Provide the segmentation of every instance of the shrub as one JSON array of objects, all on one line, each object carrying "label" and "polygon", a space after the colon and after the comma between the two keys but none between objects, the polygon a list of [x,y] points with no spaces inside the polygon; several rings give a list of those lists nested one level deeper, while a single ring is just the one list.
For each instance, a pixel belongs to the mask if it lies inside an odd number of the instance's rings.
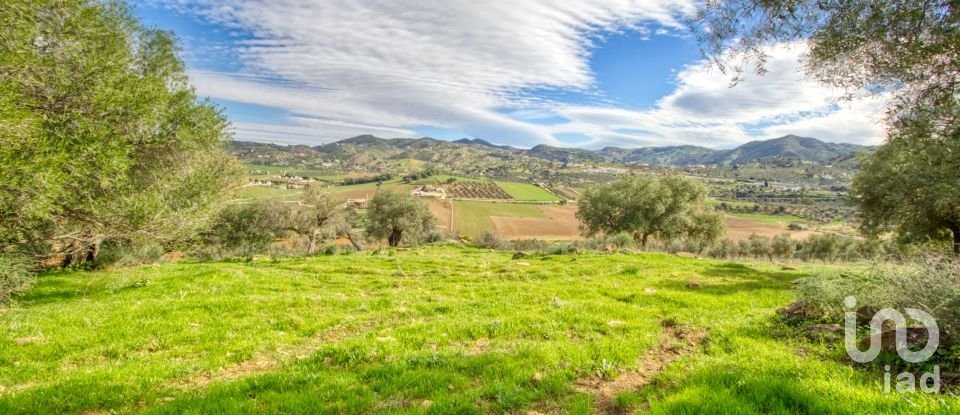
[{"label": "shrub", "polygon": [[9,255],[0,254],[0,306],[8,304],[12,297],[17,294],[28,290],[33,285],[35,278],[28,263],[21,258]]},{"label": "shrub", "polygon": [[776,236],[773,240],[772,247],[773,254],[774,256],[788,260],[792,258],[796,249],[796,244],[791,238],[790,234],[785,233]]},{"label": "shrub", "polygon": [[921,309],[929,313],[935,318],[944,337],[956,342],[960,333],[960,260],[946,256],[929,256],[922,259],[910,261],[902,265],[883,263],[859,272],[832,271],[801,280],[796,289],[800,299],[804,301],[808,312],[827,321],[842,322],[844,314],[843,301],[848,295],[857,298],[857,307],[877,310],[887,307],[902,310],[907,307]]},{"label": "shrub", "polygon": [[615,246],[619,249],[630,248],[634,246],[634,242],[633,237],[628,233],[622,232],[614,235],[606,236],[606,242]]},{"label": "shrub", "polygon": [[713,258],[720,259],[729,259],[737,256],[737,244],[730,239],[726,238],[721,240],[708,251],[708,255]]},{"label": "shrub", "polygon": [[154,241],[126,241],[106,240],[101,244],[100,253],[92,264],[92,268],[99,269],[111,266],[127,266],[158,263],[164,261],[164,257],[166,250],[159,244]]},{"label": "shrub", "polygon": [[274,239],[274,227],[272,223],[271,206],[268,202],[256,202],[254,203],[228,206],[219,214],[213,227],[206,235],[208,244],[219,245],[225,253],[234,253],[242,255],[247,255],[264,252]]},{"label": "shrub", "polygon": [[494,233],[490,231],[485,231],[480,234],[473,240],[473,244],[477,246],[482,248],[495,249],[499,249],[503,248],[506,244],[499,236]]},{"label": "shrub", "polygon": [[772,261],[772,252],[770,238],[752,233],[748,239],[750,255],[758,259],[768,259]]},{"label": "shrub", "polygon": [[511,241],[510,245],[513,250],[520,251],[526,251],[530,252],[543,251],[549,246],[547,242],[542,240],[534,239],[528,240],[519,240]]}]

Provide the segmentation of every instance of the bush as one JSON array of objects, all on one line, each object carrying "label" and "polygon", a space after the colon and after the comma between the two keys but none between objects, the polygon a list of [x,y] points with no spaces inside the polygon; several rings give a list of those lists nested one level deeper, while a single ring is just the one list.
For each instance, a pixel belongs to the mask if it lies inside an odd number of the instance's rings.
[{"label": "bush", "polygon": [[516,251],[520,251],[535,252],[544,251],[549,245],[548,243],[542,240],[534,239],[528,240],[519,240],[511,241],[510,245],[512,245],[511,249]]},{"label": "bush", "polygon": [[943,338],[949,338],[956,342],[960,333],[960,260],[945,256],[931,256],[899,265],[885,263],[860,272],[830,272],[801,280],[797,287],[797,294],[805,303],[807,313],[832,322],[842,322],[845,310],[843,301],[848,296],[854,296],[857,301],[857,307],[876,310],[887,308],[902,310],[907,307],[920,309],[929,313],[936,319]]},{"label": "bush", "polygon": [[622,232],[617,234],[606,237],[606,242],[615,246],[619,249],[629,248],[633,247],[635,243],[632,236],[628,233]]},{"label": "bush", "polygon": [[721,240],[708,251],[708,255],[713,258],[720,259],[729,259],[737,256],[737,244],[729,238],[726,238]]},{"label": "bush", "polygon": [[127,242],[111,240],[106,240],[101,245],[99,254],[96,260],[90,265],[95,269],[100,269],[112,266],[128,266],[163,262],[166,251],[161,245],[153,241],[137,241]]},{"label": "bush", "polygon": [[7,305],[13,296],[26,291],[31,288],[35,280],[35,275],[31,272],[31,268],[25,260],[14,256],[0,254],[0,306]]},{"label": "bush", "polygon": [[787,260],[791,259],[794,255],[796,248],[796,243],[791,238],[790,234],[785,233],[776,236],[773,240],[771,248],[774,256]]},{"label": "bush", "polygon": [[772,251],[770,238],[752,233],[748,239],[749,248],[749,252],[754,258],[761,259],[768,259],[772,262]]},{"label": "bush", "polygon": [[494,233],[490,231],[485,231],[480,234],[473,240],[473,244],[477,246],[482,248],[495,249],[499,249],[503,248],[506,244],[499,236]]},{"label": "bush", "polygon": [[204,253],[209,254],[213,257],[238,255],[245,256],[265,252],[275,237],[271,205],[267,202],[256,202],[248,204],[241,204],[229,206],[220,212],[212,229],[206,234],[207,244],[214,246],[205,248]]}]

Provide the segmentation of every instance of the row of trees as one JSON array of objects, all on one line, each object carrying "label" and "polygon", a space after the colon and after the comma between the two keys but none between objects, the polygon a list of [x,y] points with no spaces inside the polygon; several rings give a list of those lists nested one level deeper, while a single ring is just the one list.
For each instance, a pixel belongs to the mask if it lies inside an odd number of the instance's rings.
[{"label": "row of trees", "polygon": [[[333,195],[318,188],[307,188],[302,198],[294,202],[271,200],[229,206],[220,213],[213,227],[204,233],[204,246],[224,248],[220,255],[246,255],[266,251],[275,240],[298,238],[306,241],[305,255],[314,255],[320,245],[339,238],[346,240],[357,250],[362,249],[363,240],[386,240],[390,246],[397,246],[403,243],[416,244],[424,241],[435,228],[435,219],[422,201],[405,193],[379,191],[370,201],[368,210],[362,219],[355,208]],[[366,232],[363,236],[360,232],[361,228]]]}]

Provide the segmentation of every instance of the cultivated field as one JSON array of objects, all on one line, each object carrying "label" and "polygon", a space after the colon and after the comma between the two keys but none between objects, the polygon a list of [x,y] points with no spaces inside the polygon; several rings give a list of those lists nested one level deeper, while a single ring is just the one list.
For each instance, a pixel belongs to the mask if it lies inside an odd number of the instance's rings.
[{"label": "cultivated field", "polygon": [[69,272],[41,275],[38,287],[0,315],[0,413],[365,413],[536,413],[647,412],[657,414],[734,413],[929,413],[958,410],[955,400],[917,394],[881,394],[882,373],[850,368],[841,346],[809,342],[778,320],[773,310],[792,301],[791,282],[811,269],[782,273],[778,267],[681,258],[656,253],[529,257],[512,261],[509,253],[443,246],[338,256],[227,263],[183,263],[92,272]]}]

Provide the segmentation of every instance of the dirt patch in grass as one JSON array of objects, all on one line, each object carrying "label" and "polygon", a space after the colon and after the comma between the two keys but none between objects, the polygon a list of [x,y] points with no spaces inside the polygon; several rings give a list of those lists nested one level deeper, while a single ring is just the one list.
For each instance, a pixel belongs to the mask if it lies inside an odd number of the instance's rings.
[{"label": "dirt patch in grass", "polygon": [[430,211],[437,219],[437,225],[449,231],[451,229],[452,211],[452,207],[450,201],[437,199],[427,199],[425,201]]},{"label": "dirt patch in grass", "polygon": [[793,239],[805,239],[818,232],[808,230],[798,231],[792,231],[787,228],[788,223],[768,223],[730,216],[725,217],[727,228],[727,237],[735,241],[747,239],[751,234],[755,234],[763,236],[772,237],[785,233],[789,233]]},{"label": "dirt patch in grass", "polygon": [[597,376],[591,376],[577,379],[575,383],[579,391],[590,394],[594,399],[596,413],[617,413],[618,409],[615,404],[617,396],[622,393],[632,391],[637,391],[649,384],[654,376],[680,357],[696,350],[706,340],[706,332],[685,329],[665,322],[663,332],[664,338],[657,346],[648,351],[637,360],[635,367],[629,368],[612,379],[604,379]]},{"label": "dirt patch in grass", "polygon": [[579,220],[575,217],[577,206],[538,206],[538,208],[547,218],[509,217],[491,216],[490,218],[498,235],[505,239],[511,240],[524,239],[562,240],[574,240],[582,238],[579,233]]}]

